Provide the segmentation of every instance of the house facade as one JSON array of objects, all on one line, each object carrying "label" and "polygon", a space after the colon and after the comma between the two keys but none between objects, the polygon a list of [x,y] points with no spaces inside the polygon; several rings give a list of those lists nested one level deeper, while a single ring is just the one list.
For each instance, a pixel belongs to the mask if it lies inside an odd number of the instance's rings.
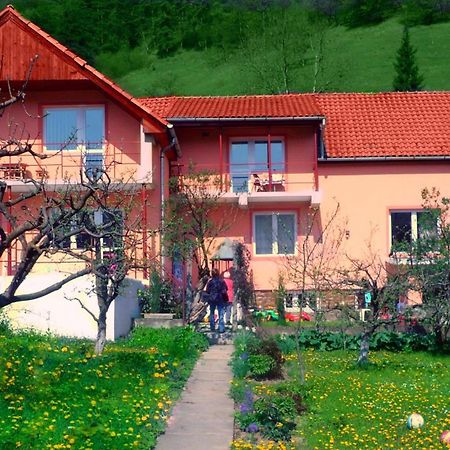
[{"label": "house facade", "polygon": [[[422,189],[437,187],[443,196],[450,194],[450,94],[446,92],[423,92],[417,93],[345,94],[297,94],[268,96],[218,97],[178,97],[141,99],[144,104],[173,124],[182,150],[182,157],[173,162],[174,173],[182,173],[192,161],[199,169],[207,169],[221,178],[226,192],[223,196],[223,214],[230,217],[230,225],[225,234],[227,238],[245,243],[250,253],[255,285],[260,303],[273,304],[273,291],[277,284],[279,274],[293,265],[306,238],[318,241],[327,234],[329,240],[343,240],[340,251],[334,255],[336,265],[344,265],[348,258],[367,260],[375,255],[388,264],[392,263],[391,252],[393,241],[413,239],[418,235],[418,217],[423,209]],[[326,251],[335,251],[336,242],[320,244]],[[226,213],[232,204],[237,206],[237,213]],[[295,291],[298,286],[288,283],[288,287]],[[308,224],[313,214],[316,224]]]},{"label": "house facade", "polygon": [[[343,251],[335,256],[335,264],[343,264],[346,256],[364,259],[370,251],[389,263],[393,239],[415,239],[418,233],[418,218],[423,208],[421,194],[423,188],[437,187],[443,195],[450,196],[450,92],[358,94],[294,94],[232,97],[184,97],[134,98],[42,30],[21,16],[10,6],[0,13],[0,40],[2,47],[0,78],[2,93],[8,92],[8,85],[19,87],[26,81],[26,100],[6,109],[0,121],[0,136],[29,141],[35,150],[53,156],[43,161],[29,156],[1,158],[0,177],[8,184],[8,195],[13,196],[26,191],[25,179],[45,177],[48,183],[56,186],[81,169],[110,168],[110,175],[114,181],[129,177],[142,193],[136,211],[143,216],[143,232],[149,234],[142,247],[142,255],[159,254],[159,239],[149,232],[158,228],[163,216],[163,204],[169,196],[169,177],[183,176],[191,165],[200,170],[206,170],[218,177],[222,194],[220,200],[221,217],[230,217],[228,227],[215,241],[215,252],[223,242],[242,241],[250,251],[253,276],[259,304],[271,304],[279,274],[298,254],[306,238],[321,245],[325,228],[332,239],[344,241]],[[21,253],[12,249],[0,262],[1,277],[13,276]],[[42,273],[55,271],[51,261],[43,261],[36,270]],[[171,261],[164,259],[166,274],[172,275]]]}]

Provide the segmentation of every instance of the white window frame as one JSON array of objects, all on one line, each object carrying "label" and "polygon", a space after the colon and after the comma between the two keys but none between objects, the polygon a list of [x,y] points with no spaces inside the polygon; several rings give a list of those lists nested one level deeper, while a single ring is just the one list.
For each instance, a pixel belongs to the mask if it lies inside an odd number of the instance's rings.
[{"label": "white window frame", "polygon": [[[62,150],[60,149],[48,149],[46,143],[47,143],[46,130],[46,116],[50,110],[74,109],[77,110],[77,125],[76,134],[77,138],[75,143],[77,148],[73,149],[61,149],[68,152],[77,152],[94,153],[99,154],[104,153],[106,136],[106,109],[104,104],[78,104],[70,105],[64,104],[66,105],[45,105],[43,108],[42,129],[43,135],[43,148],[45,152],[54,153]],[[102,145],[100,149],[87,149],[85,144],[86,140],[85,132],[86,128],[85,117],[85,111],[91,109],[103,109],[103,134]]]},{"label": "white window frame", "polygon": [[[259,212],[254,212],[252,219],[252,233],[253,253],[255,257],[268,256],[272,256],[297,255],[297,213],[294,211],[264,211]],[[292,215],[294,218],[294,253],[280,253],[278,247],[278,239],[274,239],[273,237],[277,235],[278,230],[277,215]],[[272,253],[268,253],[264,254],[260,253],[256,253],[256,216],[268,216],[272,216],[272,248]]]},{"label": "white window frame", "polygon": [[[418,208],[419,209],[389,209],[389,239],[391,251],[394,244],[393,239],[393,232],[392,213],[409,213],[411,222],[411,238],[414,243],[418,238],[418,218],[417,214],[425,212],[427,210]],[[438,225],[439,227],[439,222]]]}]

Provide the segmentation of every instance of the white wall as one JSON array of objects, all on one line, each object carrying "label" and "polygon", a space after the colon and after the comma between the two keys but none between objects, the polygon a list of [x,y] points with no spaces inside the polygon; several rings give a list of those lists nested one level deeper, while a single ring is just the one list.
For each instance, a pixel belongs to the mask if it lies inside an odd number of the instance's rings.
[{"label": "white wall", "polygon": [[[16,329],[31,328],[45,332],[49,331],[57,335],[84,338],[95,339],[97,332],[97,324],[93,319],[80,305],[75,299],[77,298],[88,308],[96,314],[98,310],[95,296],[92,291],[93,287],[93,276],[88,276],[72,281],[59,290],[39,299],[25,302],[21,302],[8,306],[4,310]],[[114,340],[125,335],[130,331],[133,318],[139,317],[140,314],[136,291],[143,287],[142,282],[132,279],[126,279],[122,294],[111,305],[107,315],[107,339]],[[27,293],[42,289],[65,276],[58,273],[52,274],[35,274],[29,275],[23,284],[19,293]],[[6,286],[10,277],[0,277],[0,289]]]}]

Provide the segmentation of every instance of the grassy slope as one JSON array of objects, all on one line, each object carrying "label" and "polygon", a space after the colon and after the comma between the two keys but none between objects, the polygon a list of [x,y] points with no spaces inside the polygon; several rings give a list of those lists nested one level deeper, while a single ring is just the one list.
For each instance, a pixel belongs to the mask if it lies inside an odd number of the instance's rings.
[{"label": "grassy slope", "polygon": [[[117,81],[126,89],[138,96],[175,94],[186,95],[228,95],[250,93],[256,93],[251,77],[245,67],[243,56],[238,53],[226,55],[221,55],[216,49],[203,52],[181,52],[173,57],[155,60],[151,68],[132,71]],[[395,18],[377,26],[347,30],[341,27],[333,29],[328,33],[327,42],[324,80],[328,91],[354,91],[358,92],[389,91],[394,77],[393,61],[400,42],[402,27]],[[450,90],[450,62],[447,57],[450,49],[450,23],[416,27],[411,30],[412,43],[419,49],[417,55],[419,67],[425,78],[425,89],[430,90]],[[312,87],[312,66],[308,65],[295,73],[294,91],[310,91]]]}]

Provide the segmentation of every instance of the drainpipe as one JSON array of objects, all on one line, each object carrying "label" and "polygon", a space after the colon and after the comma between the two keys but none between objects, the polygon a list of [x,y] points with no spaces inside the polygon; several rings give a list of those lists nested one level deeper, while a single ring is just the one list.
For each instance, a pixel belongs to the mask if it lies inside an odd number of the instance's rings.
[{"label": "drainpipe", "polygon": [[169,145],[161,149],[160,154],[160,197],[161,207],[160,224],[161,234],[160,243],[161,265],[161,276],[165,275],[164,274],[164,270],[166,261],[166,256],[164,255],[163,240],[163,232],[165,224],[165,211],[164,204],[166,199],[165,196],[165,153],[174,147],[176,154],[178,158],[181,157],[181,151],[175,131],[172,124],[168,124],[167,126],[171,141]]}]

